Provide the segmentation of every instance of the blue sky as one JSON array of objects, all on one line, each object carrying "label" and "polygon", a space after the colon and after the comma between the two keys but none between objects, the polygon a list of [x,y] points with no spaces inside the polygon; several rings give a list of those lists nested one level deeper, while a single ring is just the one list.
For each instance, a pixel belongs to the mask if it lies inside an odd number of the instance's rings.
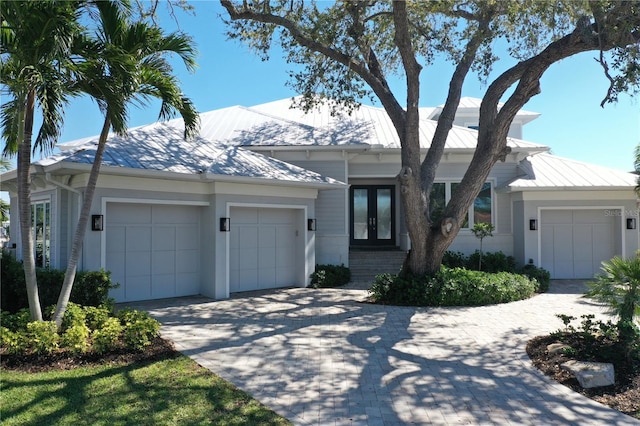
[{"label": "blue sky", "polygon": [[[553,154],[627,171],[633,170],[633,150],[640,141],[640,103],[628,96],[622,96],[618,103],[601,108],[599,104],[607,89],[607,83],[600,66],[594,61],[595,53],[588,53],[554,64],[541,81],[542,93],[531,100],[524,109],[541,113],[541,117],[524,127],[524,139],[550,146]],[[198,110],[202,112],[233,105],[249,106],[297,95],[285,86],[289,68],[279,52],[274,52],[268,62],[264,62],[237,41],[229,41],[224,34],[224,25],[220,16],[223,10],[217,1],[195,1],[195,17],[178,12],[179,28],[192,36],[197,44],[199,52],[199,67],[195,74],[187,73],[182,66],[175,66],[185,94],[193,99]],[[96,105],[87,99],[74,99],[67,109],[65,125],[61,143],[98,134],[101,128],[102,118]],[[451,68],[447,63],[440,63],[422,71],[421,106],[434,106],[444,102]],[[132,106],[129,127],[151,123],[157,119],[158,106],[153,104],[142,110]],[[482,97],[486,88],[474,76],[469,75],[462,96]],[[176,23],[162,9],[160,23],[167,31],[176,29]],[[403,81],[398,77],[391,85],[401,91]],[[498,63],[492,76],[496,76],[506,67]]]}]

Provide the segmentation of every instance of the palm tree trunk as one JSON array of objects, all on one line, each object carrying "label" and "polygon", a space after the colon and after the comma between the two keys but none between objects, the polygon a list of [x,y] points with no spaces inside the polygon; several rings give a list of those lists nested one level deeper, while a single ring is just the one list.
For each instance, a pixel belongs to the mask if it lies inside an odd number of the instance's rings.
[{"label": "palm tree trunk", "polygon": [[95,156],[89,178],[85,191],[80,214],[75,231],[70,254],[61,291],[59,297],[53,319],[59,329],[68,304],[73,286],[84,239],[89,219],[93,199],[103,156],[111,123],[107,116],[104,122]]},{"label": "palm tree trunk", "polygon": [[31,90],[27,95],[24,118],[23,134],[19,144],[17,160],[18,207],[22,247],[22,257],[24,269],[27,294],[31,318],[34,321],[43,321],[39,298],[35,266],[34,245],[32,230],[31,197],[30,183],[31,149],[31,144],[35,99],[35,91]]}]

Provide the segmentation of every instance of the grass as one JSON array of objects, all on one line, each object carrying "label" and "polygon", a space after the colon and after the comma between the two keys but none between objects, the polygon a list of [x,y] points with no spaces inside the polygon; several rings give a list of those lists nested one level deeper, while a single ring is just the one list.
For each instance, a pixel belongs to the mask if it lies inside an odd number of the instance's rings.
[{"label": "grass", "polygon": [[109,364],[33,373],[3,369],[1,378],[0,399],[0,422],[3,426],[16,425],[161,425],[290,425],[291,423],[221,378],[201,367],[187,357],[181,355],[172,358],[121,365]]}]

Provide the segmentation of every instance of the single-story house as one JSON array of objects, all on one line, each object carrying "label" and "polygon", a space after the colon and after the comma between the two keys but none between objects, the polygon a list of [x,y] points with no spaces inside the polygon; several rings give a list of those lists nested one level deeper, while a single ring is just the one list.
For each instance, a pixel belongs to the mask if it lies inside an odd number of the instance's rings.
[{"label": "single-story house", "polygon": [[[362,106],[350,115],[332,115],[329,107],[321,107],[307,114],[292,108],[290,99],[249,107],[235,106],[202,113],[200,136],[190,141],[182,140],[183,122],[178,119],[130,129],[126,137],[110,136],[92,206],[91,229],[87,231],[80,268],[89,270],[103,268],[112,272],[112,279],[122,285],[111,294],[119,302],[199,294],[224,299],[232,292],[290,286],[306,286],[316,264],[349,264],[349,250],[374,247],[380,250],[406,250],[410,249],[396,178],[400,162],[400,143],[390,120],[382,108]],[[636,175],[551,155],[547,146],[522,140],[522,127],[540,114],[521,111],[513,122],[508,143],[512,150],[505,161],[496,164],[469,213],[467,229],[462,229],[450,249],[470,254],[479,244],[469,229],[477,221],[490,221],[495,227],[494,236],[484,240],[485,251],[501,251],[514,257],[521,264],[531,262],[550,271],[553,278],[589,278],[599,270],[601,262],[616,255],[633,256],[639,247]],[[64,268],[98,136],[58,145],[60,153],[33,163],[33,218],[37,265]],[[480,100],[463,97],[438,170],[432,197],[434,208],[445,203],[463,175],[475,149]],[[422,108],[420,130],[423,149],[428,149],[442,107]],[[17,218],[16,170],[1,175],[1,189],[10,192],[12,218]],[[11,221],[11,244],[20,253],[18,220]]]}]

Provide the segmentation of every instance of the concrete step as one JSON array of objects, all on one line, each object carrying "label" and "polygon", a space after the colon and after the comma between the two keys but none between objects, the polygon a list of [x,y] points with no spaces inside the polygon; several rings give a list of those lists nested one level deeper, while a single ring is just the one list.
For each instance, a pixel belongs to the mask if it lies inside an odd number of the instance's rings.
[{"label": "concrete step", "polygon": [[355,250],[350,252],[349,266],[351,271],[352,281],[372,281],[376,275],[383,273],[398,273],[406,257],[406,252],[397,250],[388,251],[376,250]]}]

